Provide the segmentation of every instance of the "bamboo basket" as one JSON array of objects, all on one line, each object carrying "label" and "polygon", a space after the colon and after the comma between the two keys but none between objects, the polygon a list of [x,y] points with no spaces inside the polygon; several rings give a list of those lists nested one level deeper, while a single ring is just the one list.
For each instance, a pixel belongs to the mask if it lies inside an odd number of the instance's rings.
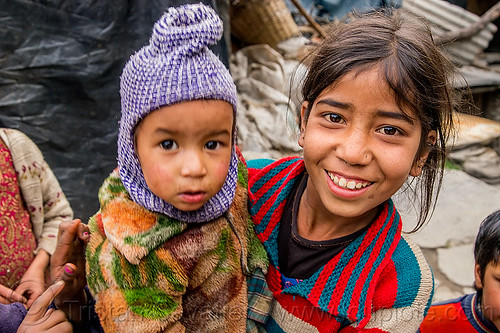
[{"label": "bamboo basket", "polygon": [[267,44],[274,48],[279,42],[301,34],[291,14],[283,0],[231,0],[231,33],[243,43],[247,45],[260,44]]}]

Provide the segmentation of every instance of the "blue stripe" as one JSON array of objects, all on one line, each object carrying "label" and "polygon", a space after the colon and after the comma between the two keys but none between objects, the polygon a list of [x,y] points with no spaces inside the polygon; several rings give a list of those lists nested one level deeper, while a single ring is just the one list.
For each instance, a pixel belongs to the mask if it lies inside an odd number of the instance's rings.
[{"label": "blue stripe", "polygon": [[[381,262],[384,258],[391,245],[394,240],[394,237],[397,232],[399,225],[400,217],[397,211],[394,212],[394,206],[391,200],[389,200],[388,214],[387,219],[389,223],[392,214],[395,213],[394,218],[392,221],[392,224],[389,230],[386,238],[383,244],[383,246],[380,252],[383,256],[379,255],[374,263],[364,284],[362,292],[362,296],[366,296],[371,282],[374,274],[376,270],[379,266]],[[358,308],[357,318],[362,318],[364,315],[364,306],[365,308],[366,297],[363,297],[363,306]]]}]

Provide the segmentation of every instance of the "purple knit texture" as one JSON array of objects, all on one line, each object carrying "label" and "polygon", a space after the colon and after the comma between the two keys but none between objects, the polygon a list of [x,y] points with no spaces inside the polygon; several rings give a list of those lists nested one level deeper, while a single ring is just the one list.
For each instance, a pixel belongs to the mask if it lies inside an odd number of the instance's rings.
[{"label": "purple knit texture", "polygon": [[[134,148],[134,131],[137,124],[150,112],[159,108],[185,101],[204,99],[212,99],[226,101],[233,105],[234,119],[236,119],[237,97],[236,87],[228,70],[218,57],[209,50],[208,46],[215,44],[221,38],[223,31],[222,22],[213,9],[202,4],[196,4],[171,8],[155,23],[149,43],[131,56],[123,70],[120,84],[121,106],[121,116],[118,140],[118,163],[120,176],[125,187],[135,202],[152,211],[164,214],[173,218],[187,222],[206,222],[221,216],[230,208],[235,192],[237,180],[238,160],[233,147],[229,171],[224,184],[217,194],[197,211],[181,211],[151,192],[147,185]],[[237,134],[233,133],[233,142]]]}]

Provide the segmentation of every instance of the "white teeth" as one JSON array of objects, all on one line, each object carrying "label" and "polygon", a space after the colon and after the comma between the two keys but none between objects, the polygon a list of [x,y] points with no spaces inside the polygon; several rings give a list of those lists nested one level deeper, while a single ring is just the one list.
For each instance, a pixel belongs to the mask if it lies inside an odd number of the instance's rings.
[{"label": "white teeth", "polygon": [[347,181],[347,179],[328,173],[333,182],[340,187],[352,190],[357,189],[361,189],[371,184],[368,182],[363,183],[361,182],[357,183],[353,180]]}]

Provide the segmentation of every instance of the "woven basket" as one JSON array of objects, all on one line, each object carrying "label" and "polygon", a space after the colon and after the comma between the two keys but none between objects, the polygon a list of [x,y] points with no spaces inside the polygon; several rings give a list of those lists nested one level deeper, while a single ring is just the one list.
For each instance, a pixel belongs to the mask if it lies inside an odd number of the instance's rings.
[{"label": "woven basket", "polygon": [[280,42],[289,38],[300,35],[299,30],[284,1],[285,0],[231,0],[231,33],[243,43],[248,45],[259,44],[267,44],[274,47]]}]

